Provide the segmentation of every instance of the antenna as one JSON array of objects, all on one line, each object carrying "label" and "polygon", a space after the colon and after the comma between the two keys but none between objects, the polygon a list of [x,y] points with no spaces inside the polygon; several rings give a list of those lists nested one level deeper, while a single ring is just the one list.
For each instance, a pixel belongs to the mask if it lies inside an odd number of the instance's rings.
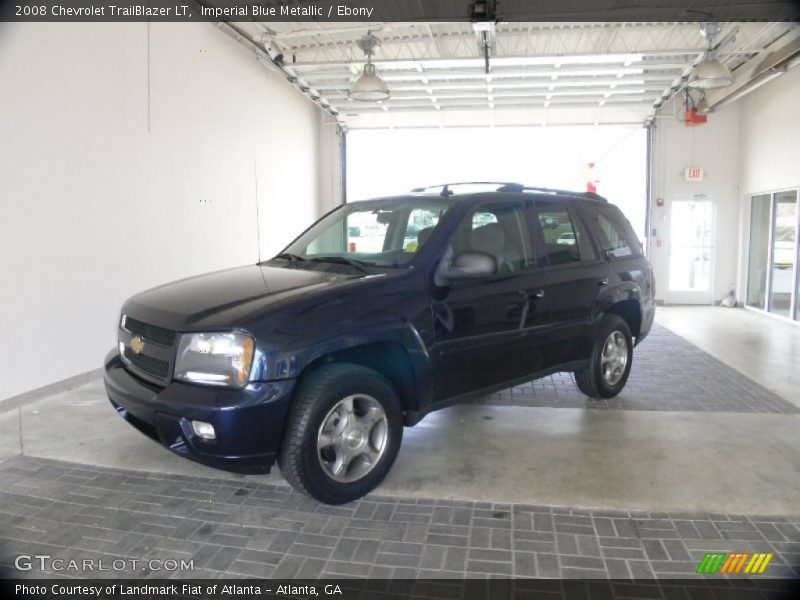
[{"label": "antenna", "polygon": [[260,229],[260,216],[259,212],[258,189],[257,162],[258,161],[254,161],[254,181],[255,201],[256,219],[257,241],[258,263],[262,262],[261,261]]}]

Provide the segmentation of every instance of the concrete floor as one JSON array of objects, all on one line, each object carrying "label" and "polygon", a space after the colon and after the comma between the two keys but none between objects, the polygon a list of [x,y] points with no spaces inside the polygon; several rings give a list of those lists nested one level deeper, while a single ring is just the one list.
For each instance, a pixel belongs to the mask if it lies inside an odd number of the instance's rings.
[{"label": "concrete floor", "polygon": [[[378,493],[385,495],[657,511],[696,511],[769,514],[800,514],[800,414],[610,411],[465,405],[434,413],[416,427],[407,429],[398,461]],[[243,477],[193,464],[152,443],[120,419],[107,403],[100,382],[94,382],[0,415],[0,459],[18,454],[102,466],[230,479]],[[659,308],[658,321],[714,356],[800,407],[800,384],[794,365],[800,364],[800,329],[742,309]],[[284,485],[276,468],[272,475],[246,478],[251,481]]]}]

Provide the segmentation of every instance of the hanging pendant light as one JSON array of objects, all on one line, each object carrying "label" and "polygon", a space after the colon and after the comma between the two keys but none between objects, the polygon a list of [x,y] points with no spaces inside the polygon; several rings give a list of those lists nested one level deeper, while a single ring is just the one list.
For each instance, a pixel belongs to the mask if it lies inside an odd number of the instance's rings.
[{"label": "hanging pendant light", "polygon": [[690,88],[706,90],[724,87],[733,84],[733,78],[729,70],[716,56],[713,42],[722,27],[717,23],[706,23],[701,26],[701,33],[708,41],[708,48],[702,61],[694,67],[688,78],[686,85]]},{"label": "hanging pendant light", "polygon": [[374,65],[372,64],[371,59],[374,49],[380,45],[380,40],[368,31],[367,35],[360,39],[358,44],[367,57],[367,62],[359,76],[355,79],[351,85],[349,95],[354,100],[375,102],[389,99],[390,95],[387,84],[380,77],[377,73]]},{"label": "hanging pendant light", "polygon": [[691,88],[700,89],[715,89],[727,86],[733,84],[733,78],[728,68],[724,65],[710,53],[693,69],[687,81],[687,86]]}]

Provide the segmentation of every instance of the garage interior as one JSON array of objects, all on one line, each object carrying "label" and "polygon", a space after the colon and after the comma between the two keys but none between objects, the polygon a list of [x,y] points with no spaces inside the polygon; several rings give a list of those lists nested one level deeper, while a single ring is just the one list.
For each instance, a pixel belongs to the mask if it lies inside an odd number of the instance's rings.
[{"label": "garage interior", "polygon": [[[247,23],[5,24],[0,42],[2,97],[0,168],[3,196],[0,311],[7,341],[0,364],[0,566],[11,571],[17,554],[44,553],[62,557],[192,558],[195,570],[171,577],[446,577],[679,578],[693,575],[706,552],[774,552],[765,578],[800,577],[800,283],[797,240],[800,229],[800,25],[787,22],[722,23],[717,30],[698,23]],[[406,432],[396,465],[376,493],[346,506],[328,507],[291,491],[276,468],[267,476],[241,476],[193,464],[146,439],[119,418],[105,397],[99,366],[114,341],[120,306],[128,296],[164,282],[270,258],[321,215],[344,202],[446,181],[511,179],[486,155],[514,157],[524,184],[593,187],[623,208],[641,237],[655,272],[659,305],[653,332],[636,350],[630,382],[621,396],[602,402],[580,395],[570,374],[559,374],[434,413]],[[448,143],[441,143],[441,179],[432,181],[426,153],[396,155],[380,141],[466,131],[485,141],[505,130],[522,132],[533,147],[575,131],[598,140],[589,153],[576,146],[574,165],[557,180],[540,181],[556,168],[537,163],[524,172],[526,145],[474,144],[472,161],[448,162]],[[710,46],[733,80],[725,87],[687,95],[686,86]],[[351,85],[366,63],[364,47],[391,96],[378,102],[350,100]],[[360,135],[381,165],[364,168],[347,143]],[[640,140],[634,154],[617,159],[624,140]],[[13,572],[17,578],[55,575],[46,571]],[[112,574],[163,577],[164,572]]]}]

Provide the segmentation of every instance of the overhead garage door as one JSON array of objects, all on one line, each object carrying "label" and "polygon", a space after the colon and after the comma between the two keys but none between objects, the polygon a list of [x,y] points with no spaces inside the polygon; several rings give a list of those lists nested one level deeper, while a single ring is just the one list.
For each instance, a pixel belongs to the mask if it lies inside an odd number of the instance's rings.
[{"label": "overhead garage door", "polygon": [[641,126],[586,126],[435,128],[353,130],[347,133],[347,200],[352,201],[407,192],[416,187],[462,181],[513,181],[531,185],[585,191],[590,180],[596,185],[598,192],[620,207],[632,223],[640,239],[644,238],[646,206],[646,132]]}]

